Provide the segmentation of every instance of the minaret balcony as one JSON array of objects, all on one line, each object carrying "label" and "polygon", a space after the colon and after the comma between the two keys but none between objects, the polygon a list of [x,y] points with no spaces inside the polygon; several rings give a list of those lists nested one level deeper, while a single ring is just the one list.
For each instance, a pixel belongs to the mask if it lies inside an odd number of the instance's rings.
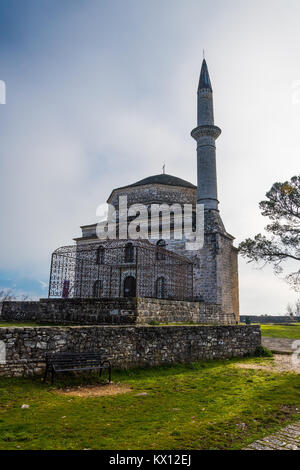
[{"label": "minaret balcony", "polygon": [[196,128],[191,132],[191,136],[197,141],[202,137],[211,137],[215,139],[217,139],[220,135],[222,131],[219,127],[212,125],[201,125],[203,126],[199,126]]}]

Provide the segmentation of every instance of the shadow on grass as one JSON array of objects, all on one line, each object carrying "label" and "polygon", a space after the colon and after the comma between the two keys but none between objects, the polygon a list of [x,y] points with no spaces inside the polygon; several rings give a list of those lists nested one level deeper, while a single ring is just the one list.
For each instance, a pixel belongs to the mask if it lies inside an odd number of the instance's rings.
[{"label": "shadow on grass", "polygon": [[[55,393],[55,388],[102,383],[97,375],[63,376],[59,377],[53,388],[48,384],[44,385],[39,378],[0,378],[0,419],[0,438],[3,442],[3,448],[11,448],[23,439],[24,448],[59,448],[138,449],[232,449],[242,448],[251,442],[262,437],[299,418],[297,407],[299,403],[300,377],[295,374],[282,374],[259,370],[240,369],[235,366],[236,362],[265,362],[273,360],[247,358],[228,361],[214,361],[184,365],[114,371],[113,381],[128,382],[134,392],[117,396],[70,399]],[[28,403],[31,407],[25,411],[21,409],[22,403]],[[146,391],[148,396],[138,396],[136,391]],[[1,439],[1,427],[6,438]]]},{"label": "shadow on grass", "polygon": [[[164,365],[156,367],[131,368],[125,369],[113,369],[112,378],[112,382],[141,382],[141,381],[180,376],[192,375],[197,371],[201,372],[219,369],[221,375],[223,369],[236,363],[249,362],[263,363],[271,359],[248,357],[242,358],[235,358],[224,360],[220,360],[202,361],[190,363],[171,365]],[[94,372],[83,373],[77,372],[58,373],[52,386],[49,374],[45,383],[42,376],[17,377],[13,378],[9,377],[0,377],[0,384],[5,382],[17,385],[19,384],[23,386],[32,384],[42,389],[47,387],[48,389],[99,384],[106,384],[108,381],[108,375],[106,371],[100,378],[99,374]]]}]

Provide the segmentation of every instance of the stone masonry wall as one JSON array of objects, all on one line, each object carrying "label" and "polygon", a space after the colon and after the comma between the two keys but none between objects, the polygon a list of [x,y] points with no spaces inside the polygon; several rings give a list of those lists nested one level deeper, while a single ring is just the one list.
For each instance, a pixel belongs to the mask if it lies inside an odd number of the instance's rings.
[{"label": "stone masonry wall", "polygon": [[127,196],[128,207],[134,204],[143,204],[147,206],[150,204],[169,204],[171,205],[175,203],[181,204],[196,204],[197,200],[197,188],[185,188],[168,185],[154,184],[146,185],[135,187],[127,187],[114,190],[110,196],[107,202],[113,205],[118,211],[119,201],[119,197],[123,196]]},{"label": "stone masonry wall", "polygon": [[2,320],[9,321],[32,321],[41,323],[56,324],[96,325],[103,324],[143,324],[155,321],[162,323],[174,323],[178,322],[185,323],[189,322],[209,324],[236,324],[234,314],[223,316],[221,305],[208,304],[197,302],[177,301],[147,298],[120,298],[118,299],[44,299],[34,302],[21,302],[15,301],[3,303],[2,314]]},{"label": "stone masonry wall", "polygon": [[143,298],[137,298],[137,323],[142,324],[148,323],[152,321],[157,321],[161,323],[193,322],[199,322],[199,305],[197,302],[177,301],[173,301],[157,299]]},{"label": "stone masonry wall", "polygon": [[238,322],[240,321],[239,312],[240,311],[239,306],[239,285],[238,264],[238,249],[232,246],[231,255],[232,278],[232,299],[233,311]]},{"label": "stone masonry wall", "polygon": [[13,376],[39,374],[43,372],[46,352],[81,351],[95,350],[103,354],[103,358],[110,359],[114,368],[157,366],[164,364],[195,362],[200,360],[223,359],[242,356],[254,353],[255,349],[261,344],[260,326],[167,326],[163,327],[127,326],[98,326],[72,327],[50,327],[0,328],[0,345],[6,349],[6,361],[0,363],[0,375]]},{"label": "stone masonry wall", "polygon": [[185,323],[189,322],[207,324],[234,324],[236,323],[234,315],[224,315],[221,306],[216,304],[208,304],[200,302],[172,301],[156,299],[137,299],[137,324],[144,324],[153,321],[158,321],[161,323]]},{"label": "stone masonry wall", "polygon": [[43,323],[62,324],[128,324],[135,324],[137,315],[136,306],[136,300],[131,298],[119,298],[117,299],[40,299],[40,301],[31,302],[23,301],[11,301],[3,303],[1,319],[7,321],[31,321]]},{"label": "stone masonry wall", "polygon": [[204,246],[200,252],[197,260],[195,260],[194,269],[194,294],[196,298],[201,298],[206,302],[211,303],[215,303],[219,302],[217,288],[217,261],[216,257],[217,253],[217,249],[216,234],[210,233],[205,234],[205,238]]},{"label": "stone masonry wall", "polygon": [[231,239],[224,235],[218,234],[217,277],[218,275],[218,292],[219,296],[218,303],[221,303],[223,312],[226,314],[234,312],[236,319],[239,320],[238,287],[237,255],[237,250],[233,247]]}]

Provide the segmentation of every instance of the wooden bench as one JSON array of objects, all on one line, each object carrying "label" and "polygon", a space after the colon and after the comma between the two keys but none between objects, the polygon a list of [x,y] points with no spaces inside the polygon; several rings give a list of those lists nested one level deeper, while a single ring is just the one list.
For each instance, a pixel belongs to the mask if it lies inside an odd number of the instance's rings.
[{"label": "wooden bench", "polygon": [[108,369],[109,377],[109,382],[111,382],[111,363],[107,360],[103,360],[100,353],[91,351],[89,352],[66,352],[46,354],[46,368],[44,378],[44,382],[46,381],[48,372],[51,372],[51,384],[53,384],[54,379],[54,375],[59,372],[98,370],[101,378],[103,369]]}]

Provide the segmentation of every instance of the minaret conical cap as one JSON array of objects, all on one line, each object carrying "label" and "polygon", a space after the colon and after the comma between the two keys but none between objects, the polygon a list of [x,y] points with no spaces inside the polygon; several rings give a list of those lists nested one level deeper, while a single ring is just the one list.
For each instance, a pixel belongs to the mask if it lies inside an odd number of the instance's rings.
[{"label": "minaret conical cap", "polygon": [[207,64],[205,59],[203,59],[200,76],[198,90],[198,92],[204,89],[206,90],[208,89],[212,91],[212,88],[208,70]]}]

